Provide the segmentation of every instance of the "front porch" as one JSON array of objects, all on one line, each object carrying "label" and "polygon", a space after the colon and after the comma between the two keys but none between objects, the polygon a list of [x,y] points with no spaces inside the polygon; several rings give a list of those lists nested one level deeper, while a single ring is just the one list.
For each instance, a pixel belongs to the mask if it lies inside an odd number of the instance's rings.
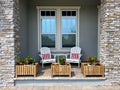
[{"label": "front porch", "polygon": [[[57,75],[52,77],[51,74],[51,64],[46,64],[44,68],[43,67],[42,69],[40,65],[39,72],[36,77],[32,76],[19,76],[16,78],[15,79],[14,77],[15,83],[17,86],[22,85],[30,85],[36,83],[38,85],[54,85],[55,82],[57,85],[65,84],[63,83],[68,83],[68,85],[71,85],[71,83],[73,84],[77,84],[78,82],[78,84],[82,83],[83,85],[91,82],[91,83],[95,83],[95,82],[97,83],[93,85],[97,85],[101,83],[104,83],[106,79],[105,77],[99,76],[95,75],[97,76],[90,76],[84,77],[81,71],[81,68],[79,68],[78,69],[77,64],[71,64],[71,77],[70,77],[66,75],[65,76],[63,75],[61,76],[60,74],[59,76]],[[89,84],[91,85],[93,84]],[[37,83],[38,82],[40,83]]]},{"label": "front porch", "polygon": [[[43,82],[48,82],[50,85],[50,79],[56,82],[62,81],[64,86],[65,83],[67,86],[67,81],[71,81],[68,83],[72,83],[77,84],[77,82],[81,81],[79,85],[85,82],[85,78],[80,74],[79,76],[79,69],[77,75],[78,76],[74,75],[74,70],[71,78],[67,77],[66,76],[67,80],[62,80],[62,78],[65,78],[59,76],[60,80],[56,79],[57,77],[53,77],[52,79],[49,75],[45,77],[49,78],[45,80],[39,73],[37,77],[26,77],[14,78],[15,74],[15,63],[17,59],[20,55],[20,53],[22,58],[23,58],[29,55],[29,56],[33,57],[38,61],[40,60],[38,54],[38,48],[40,43],[38,44],[38,40],[40,42],[38,36],[37,17],[37,11],[36,6],[78,6],[81,8],[78,12],[80,11],[79,15],[80,19],[78,19],[80,23],[78,24],[79,28],[76,42],[82,49],[82,53],[83,55],[82,60],[84,61],[87,55],[88,56],[98,56],[101,63],[104,64],[105,68],[105,79],[106,77],[105,83],[102,84],[105,85],[120,85],[120,62],[119,64],[120,58],[120,23],[120,1],[118,0],[91,0],[93,1],[87,0],[77,0],[73,2],[72,0],[65,0],[60,0],[56,2],[55,0],[51,0],[51,2],[48,2],[48,0],[1,0],[0,3],[1,8],[0,13],[1,24],[0,33],[0,86],[11,86],[18,85],[18,83],[22,83],[25,84],[30,83],[34,83],[34,85],[38,85],[40,81],[42,85]],[[59,44],[61,43],[61,47],[62,45],[60,38],[60,30],[59,30],[58,34],[59,43],[53,44],[57,46],[59,45],[58,49],[58,51],[61,50]],[[94,81],[90,80],[90,81],[91,82],[87,81],[87,85],[92,84],[94,85]],[[98,5],[100,5],[100,9],[98,11]],[[74,82],[74,78],[79,78],[77,79]],[[47,73],[46,69],[44,69],[46,70],[43,74]],[[48,73],[50,73],[50,71],[48,68]],[[41,78],[38,81],[37,78]],[[84,78],[84,80],[79,80],[83,78]],[[93,78],[91,77],[86,77],[89,78]],[[59,51],[61,52],[65,51],[63,50],[64,51]],[[72,15],[75,16],[75,14]],[[100,17],[99,15],[100,12]],[[44,79],[43,81],[41,80]]]}]

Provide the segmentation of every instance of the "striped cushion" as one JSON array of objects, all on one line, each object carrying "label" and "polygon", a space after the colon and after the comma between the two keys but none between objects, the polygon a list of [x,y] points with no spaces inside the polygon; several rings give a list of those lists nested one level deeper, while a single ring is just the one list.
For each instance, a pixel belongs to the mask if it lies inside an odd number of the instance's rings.
[{"label": "striped cushion", "polygon": [[42,56],[44,60],[49,59],[50,59],[50,54],[42,54]]},{"label": "striped cushion", "polygon": [[71,59],[78,59],[78,54],[77,53],[73,53],[71,56]]}]

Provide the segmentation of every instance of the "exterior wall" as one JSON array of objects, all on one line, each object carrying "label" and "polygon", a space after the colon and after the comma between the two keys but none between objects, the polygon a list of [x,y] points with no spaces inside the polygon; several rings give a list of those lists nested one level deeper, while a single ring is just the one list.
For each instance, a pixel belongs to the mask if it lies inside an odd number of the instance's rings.
[{"label": "exterior wall", "polygon": [[28,14],[27,5],[28,7],[27,2],[27,0],[19,0],[19,4],[20,18],[20,31],[19,29],[20,33],[20,48],[21,54],[21,58],[25,58],[28,54],[28,26],[27,28],[28,24],[27,23],[28,19],[27,21],[28,16],[27,12]]},{"label": "exterior wall", "polygon": [[[97,27],[98,23],[97,25],[98,14],[97,13],[98,11],[97,4],[98,6],[100,1],[96,0],[93,0],[96,2],[92,2],[89,0],[84,0],[86,1],[82,0],[83,1],[77,0],[73,3],[73,1],[71,0],[69,0],[69,2],[66,0],[62,0],[55,2],[55,0],[53,0],[49,3],[48,4],[48,0],[30,0],[30,2],[28,2],[28,32],[29,36],[28,34],[28,55],[32,56],[33,57],[37,59],[35,60],[39,60],[38,51],[38,35],[37,12],[36,6],[80,6],[80,27],[79,25],[80,29],[79,33],[80,37],[79,35],[80,39],[79,37],[80,47],[82,48],[82,52],[83,56],[82,55],[82,60],[86,60],[86,56],[97,56],[97,42],[98,38],[97,34],[98,32]],[[58,51],[56,52],[60,52],[62,51]]]},{"label": "exterior wall", "polygon": [[[100,40],[100,60],[105,66],[105,75],[107,79],[107,80],[106,84],[119,85],[120,85],[120,0],[101,0],[101,23]],[[108,82],[110,83],[107,83]]]},{"label": "exterior wall", "polygon": [[18,13],[19,15],[18,11],[19,11],[17,7],[18,7],[18,0],[0,0],[0,86],[14,86],[14,79],[15,71],[14,73],[15,67],[15,61],[19,53],[19,38],[18,34],[19,28],[18,24],[19,26],[18,20],[19,22]]}]

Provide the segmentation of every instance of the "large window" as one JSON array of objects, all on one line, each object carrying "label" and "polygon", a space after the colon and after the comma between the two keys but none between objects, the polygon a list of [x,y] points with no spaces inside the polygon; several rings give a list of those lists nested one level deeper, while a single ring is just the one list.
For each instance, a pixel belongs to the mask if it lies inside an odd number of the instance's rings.
[{"label": "large window", "polygon": [[61,11],[62,16],[61,21],[61,28],[62,34],[61,32],[62,36],[62,47],[72,47],[76,45],[76,38],[77,24],[77,20],[76,11],[71,11],[67,10],[65,11]]},{"label": "large window", "polygon": [[69,48],[68,49],[74,46],[78,46],[79,44],[79,7],[63,7],[65,8],[61,7],[38,7],[38,37],[39,35],[38,40],[38,50],[41,47],[47,47],[57,50],[65,49]]},{"label": "large window", "polygon": [[41,47],[50,47],[55,48],[55,44],[56,38],[55,40],[56,28],[56,22],[55,11],[50,10],[48,11],[41,10],[40,13],[40,17],[41,15],[40,20],[40,24],[41,28],[40,26],[40,31],[41,41],[40,39],[41,43]]}]

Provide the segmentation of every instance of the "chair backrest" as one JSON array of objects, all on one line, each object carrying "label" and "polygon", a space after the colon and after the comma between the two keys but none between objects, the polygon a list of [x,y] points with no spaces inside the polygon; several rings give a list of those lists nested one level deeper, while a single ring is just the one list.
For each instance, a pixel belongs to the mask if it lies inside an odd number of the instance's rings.
[{"label": "chair backrest", "polygon": [[70,51],[70,58],[75,59],[79,59],[81,52],[81,48],[76,46],[77,47],[72,47]]},{"label": "chair backrest", "polygon": [[50,55],[50,59],[51,57],[51,53],[50,48],[46,47],[42,47],[40,50],[41,55],[48,54]]}]

